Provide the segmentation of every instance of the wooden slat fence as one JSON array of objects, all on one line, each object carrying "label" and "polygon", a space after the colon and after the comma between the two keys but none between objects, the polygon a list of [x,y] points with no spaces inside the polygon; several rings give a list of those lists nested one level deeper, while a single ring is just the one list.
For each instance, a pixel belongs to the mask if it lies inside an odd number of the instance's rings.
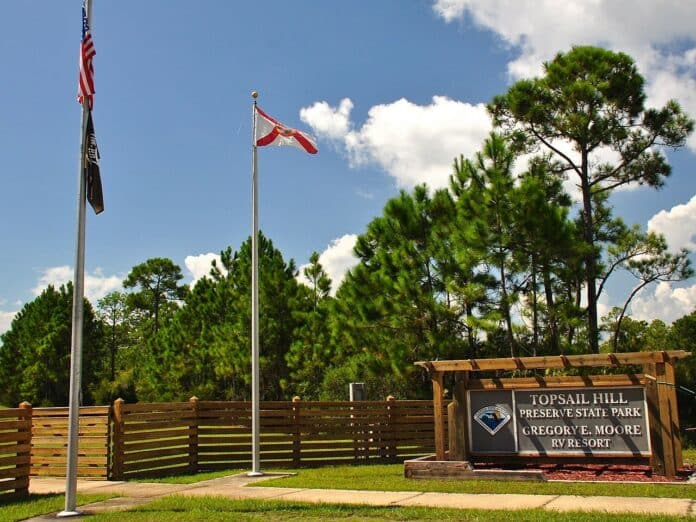
[{"label": "wooden slat fence", "polygon": [[[261,445],[262,467],[292,467],[369,462],[393,462],[432,453],[434,448],[432,401],[370,401],[350,402],[302,401],[296,400],[292,402],[264,402],[260,403]],[[188,403],[136,404],[114,403],[113,478],[118,480],[178,473],[228,468],[245,468],[251,466],[251,403],[245,402],[199,401],[193,397]]]},{"label": "wooden slat fence", "polygon": [[0,410],[0,501],[10,496],[28,496],[30,462],[31,426],[32,411],[29,403],[24,403],[18,408]]},{"label": "wooden slat fence", "polygon": [[139,477],[149,477],[195,471],[196,445],[194,444],[197,427],[196,400],[185,403],[149,403],[127,404],[121,400],[117,400],[114,405],[113,478],[120,480]]},{"label": "wooden slat fence", "polygon": [[[58,407],[56,408],[34,408],[32,417],[31,440],[31,476],[65,476],[67,463],[68,419],[68,407]],[[110,406],[96,406],[94,407],[81,407],[79,417],[79,435],[77,473],[79,478],[104,479],[109,478],[110,430]]]},{"label": "wooden slat fence", "polygon": [[[198,454],[198,469],[241,468],[251,466],[251,404],[247,402],[232,402],[200,401],[199,406]],[[293,402],[261,402],[260,407],[260,435],[261,457],[264,466],[292,467],[293,433],[292,419],[293,413]]]},{"label": "wooden slat fence", "polygon": [[[84,407],[80,409],[78,459],[78,476],[83,478],[120,480],[217,469],[248,468],[251,464],[251,404],[247,402],[199,401],[194,398],[185,403],[147,403],[127,404],[121,400],[115,401],[113,407]],[[261,461],[264,468],[312,466],[372,462],[396,462],[434,452],[433,406],[431,401],[389,401],[328,402],[324,401],[261,402]],[[68,408],[33,408],[25,402],[23,408],[0,410],[0,491],[27,491],[29,476],[65,476],[68,427]]]}]

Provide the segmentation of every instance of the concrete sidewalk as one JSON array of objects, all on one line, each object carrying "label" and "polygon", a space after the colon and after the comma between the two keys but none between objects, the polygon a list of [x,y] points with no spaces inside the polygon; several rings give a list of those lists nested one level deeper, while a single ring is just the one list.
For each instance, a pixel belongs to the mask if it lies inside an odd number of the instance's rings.
[{"label": "concrete sidewalk", "polygon": [[[271,473],[261,477],[248,477],[244,474],[230,476],[186,485],[175,484],[119,482],[78,480],[79,493],[113,493],[120,497],[80,507],[79,510],[87,514],[126,510],[169,495],[200,496],[220,496],[232,499],[271,499],[315,503],[357,504],[380,506],[418,506],[469,509],[509,510],[532,509],[542,509],[552,511],[595,511],[611,513],[630,513],[696,516],[696,502],[689,499],[659,498],[546,495],[433,493],[291,488],[263,487],[244,487],[248,484],[279,476]],[[65,479],[42,478],[31,478],[30,493],[64,493]],[[29,519],[33,521],[56,520],[55,513]]]}]

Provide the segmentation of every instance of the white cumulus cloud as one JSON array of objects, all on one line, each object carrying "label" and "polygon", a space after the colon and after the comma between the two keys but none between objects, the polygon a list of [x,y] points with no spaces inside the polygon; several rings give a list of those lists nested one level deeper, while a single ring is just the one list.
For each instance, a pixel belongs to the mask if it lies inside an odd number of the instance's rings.
[{"label": "white cumulus cloud", "polygon": [[670,250],[677,251],[682,248],[686,248],[692,250],[696,249],[696,196],[693,196],[688,203],[677,205],[668,210],[662,210],[652,217],[648,222],[648,230],[652,232],[663,234],[667,240]]},{"label": "white cumulus cloud", "polygon": [[353,107],[353,102],[348,98],[344,98],[340,103],[338,107],[332,107],[325,101],[315,103],[309,107],[301,109],[300,114],[301,120],[311,126],[315,132],[326,138],[334,140],[343,140],[350,130],[351,125],[350,120],[350,114]]},{"label": "white cumulus cloud", "polygon": [[[677,99],[689,115],[696,115],[696,3],[677,0],[664,0],[658,3],[647,0],[567,0],[563,2],[552,0],[434,0],[433,9],[445,22],[466,21],[494,33],[507,46],[518,52],[507,66],[509,75],[514,79],[538,75],[542,70],[542,63],[551,59],[558,51],[568,51],[572,45],[598,45],[629,54],[634,58],[647,81],[646,90],[649,106],[662,106],[667,99]],[[696,135],[689,139],[689,146],[696,151]]]},{"label": "white cumulus cloud", "polygon": [[187,256],[184,261],[185,265],[192,277],[191,286],[192,287],[202,278],[208,276],[214,260],[223,273],[225,273],[224,267],[222,265],[220,255],[212,253],[203,253],[205,254]]},{"label": "white cumulus cloud", "polygon": [[441,188],[447,186],[454,158],[462,154],[468,158],[479,150],[482,142],[493,128],[484,104],[475,105],[435,95],[429,105],[419,105],[402,98],[392,103],[373,106],[369,111],[367,121],[359,126],[350,121],[350,111],[354,105],[348,98],[342,100],[338,107],[330,107],[327,102],[318,102],[301,111],[303,120],[321,137],[330,139],[344,146],[352,167],[375,163],[391,176],[399,187],[409,188],[425,182],[432,188]]},{"label": "white cumulus cloud", "polygon": [[[347,234],[333,240],[328,246],[319,256],[319,262],[332,281],[331,293],[333,296],[342,282],[347,272],[358,263],[358,258],[352,253],[357,240],[357,235],[353,234]],[[309,265],[307,264],[300,267],[298,278],[299,282],[305,284],[309,283],[304,276],[303,271]]]},{"label": "white cumulus cloud", "polygon": [[[121,290],[123,277],[115,275],[108,276],[104,274],[102,268],[97,268],[91,273],[85,271],[84,289],[86,297],[93,303],[104,297],[104,296],[113,291]],[[52,267],[46,268],[40,276],[36,287],[32,288],[32,293],[36,296],[42,293],[45,288],[50,285],[57,287],[73,280],[73,269],[65,264],[64,266]]]},{"label": "white cumulus cloud", "polygon": [[654,291],[643,291],[632,301],[630,314],[632,318],[649,322],[655,319],[660,319],[669,324],[675,320],[696,310],[696,285],[675,288],[671,283],[661,282],[654,287]]},{"label": "white cumulus cloud", "polygon": [[11,323],[15,316],[17,312],[15,311],[4,311],[0,310],[0,335],[9,330]]}]

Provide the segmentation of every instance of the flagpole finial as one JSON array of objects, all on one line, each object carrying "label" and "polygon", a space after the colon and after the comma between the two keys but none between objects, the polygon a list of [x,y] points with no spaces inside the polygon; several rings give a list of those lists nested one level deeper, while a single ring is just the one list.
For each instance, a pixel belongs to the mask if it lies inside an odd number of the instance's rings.
[{"label": "flagpole finial", "polygon": [[258,96],[258,92],[256,91],[252,91],[251,93],[251,97],[255,100],[256,100]]}]

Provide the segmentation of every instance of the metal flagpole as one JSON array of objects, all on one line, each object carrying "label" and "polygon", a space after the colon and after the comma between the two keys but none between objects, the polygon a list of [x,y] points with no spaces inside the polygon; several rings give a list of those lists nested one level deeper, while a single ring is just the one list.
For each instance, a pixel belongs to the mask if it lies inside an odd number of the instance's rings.
[{"label": "metal flagpole", "polygon": [[[84,97],[82,104],[81,131],[81,140],[78,173],[78,195],[77,210],[76,247],[73,288],[72,329],[69,401],[69,415],[67,461],[65,496],[65,510],[58,513],[57,517],[68,517],[82,514],[76,508],[77,470],[78,441],[79,429],[79,411],[81,395],[81,372],[83,321],[84,276],[86,203],[85,190],[84,160],[85,156],[85,138],[88,116],[89,97]],[[92,8],[92,0],[86,0],[86,7],[88,23],[91,28]]]},{"label": "metal flagpole", "polygon": [[258,185],[257,162],[256,127],[257,118],[256,101],[258,93],[254,90],[251,95],[254,100],[252,109],[253,113],[252,130],[252,234],[251,238],[252,274],[251,284],[252,288],[251,305],[252,309],[251,320],[252,370],[252,469],[247,476],[259,476],[264,474],[260,471],[260,411],[259,402],[260,398],[259,383],[260,374],[259,365],[259,321],[258,298],[259,275],[258,258]]}]

